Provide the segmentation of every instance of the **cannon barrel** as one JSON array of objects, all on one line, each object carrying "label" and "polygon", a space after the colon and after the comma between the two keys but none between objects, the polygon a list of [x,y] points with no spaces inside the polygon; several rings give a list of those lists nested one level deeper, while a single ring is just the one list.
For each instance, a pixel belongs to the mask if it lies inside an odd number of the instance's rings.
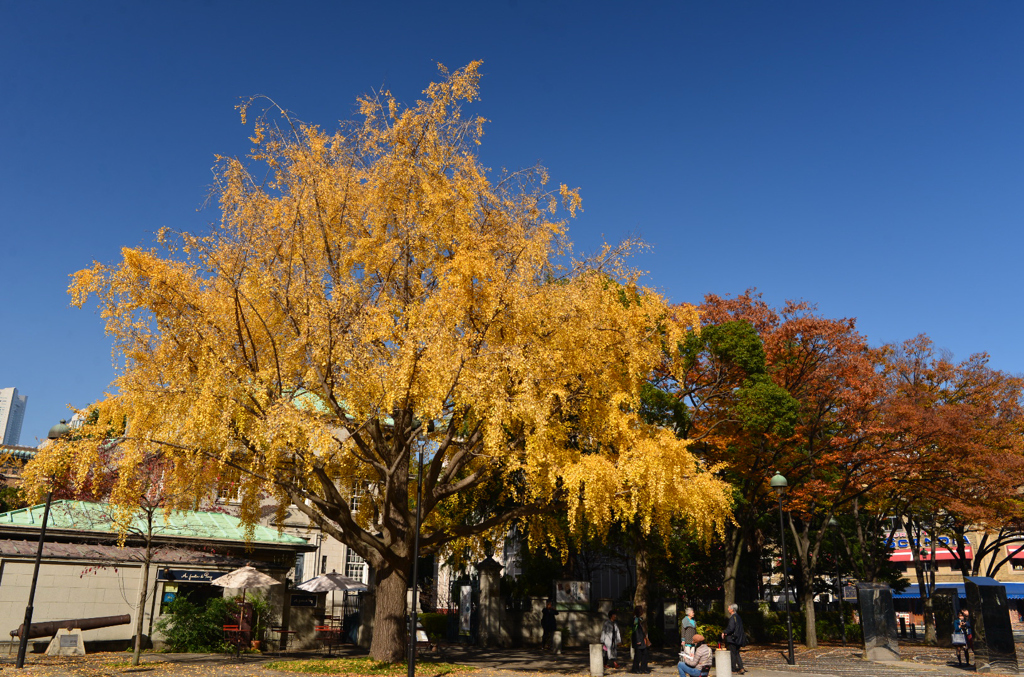
[{"label": "cannon barrel", "polygon": [[[76,629],[87,630],[129,624],[131,620],[129,615],[113,616],[75,619],[37,623],[33,623],[29,626],[27,637],[31,639],[53,636],[60,629]],[[13,637],[21,637],[24,629],[24,623],[9,633]]]}]

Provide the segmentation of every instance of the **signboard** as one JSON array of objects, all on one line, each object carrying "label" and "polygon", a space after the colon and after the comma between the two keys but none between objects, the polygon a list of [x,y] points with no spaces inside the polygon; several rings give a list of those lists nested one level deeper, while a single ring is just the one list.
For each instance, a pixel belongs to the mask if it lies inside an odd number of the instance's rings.
[{"label": "signboard", "polygon": [[555,608],[558,610],[590,610],[590,581],[565,581],[555,581]]},{"label": "signboard", "polygon": [[70,647],[74,648],[79,646],[78,638],[81,635],[77,634],[66,634],[60,636],[60,641],[59,643],[60,647],[65,648]]},{"label": "signboard", "polygon": [[213,571],[195,570],[160,569],[158,572],[158,581],[171,581],[181,583],[209,583],[214,579],[220,577],[224,572]]},{"label": "signboard", "polygon": [[459,632],[460,636],[471,636],[472,591],[472,586],[465,585],[460,587],[459,622]]},{"label": "signboard", "polygon": [[845,585],[842,589],[842,597],[844,601],[853,602],[857,602],[858,600],[857,591],[855,586],[851,585]]},{"label": "signboard", "polygon": [[1011,559],[1024,559],[1024,542],[1018,542],[1006,546],[1007,554]]},{"label": "signboard", "polygon": [[[905,532],[895,532],[889,544],[894,548],[890,556],[890,561],[909,562],[913,560],[910,541]],[[935,561],[945,561],[957,559],[956,552],[956,542],[949,536],[940,536],[935,546]],[[925,537],[920,552],[920,560],[927,561],[931,559],[931,541],[930,537]],[[965,535],[964,540],[965,559],[973,559],[973,553],[971,544]]]},{"label": "signboard", "polygon": [[292,594],[290,598],[290,607],[317,607],[317,600],[316,595],[300,594]]}]

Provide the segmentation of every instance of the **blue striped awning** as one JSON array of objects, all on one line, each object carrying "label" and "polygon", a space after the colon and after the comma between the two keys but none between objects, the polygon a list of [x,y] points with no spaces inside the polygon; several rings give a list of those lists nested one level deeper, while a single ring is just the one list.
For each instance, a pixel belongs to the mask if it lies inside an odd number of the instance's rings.
[{"label": "blue striped awning", "polygon": [[[1007,599],[1024,599],[1024,583],[1020,583],[1000,582],[1006,588]],[[893,598],[898,599],[918,599],[921,597],[918,584],[913,584],[908,586],[904,592],[893,592]],[[940,583],[935,586],[937,590],[946,589],[955,589],[959,597],[966,598],[964,583]]]}]

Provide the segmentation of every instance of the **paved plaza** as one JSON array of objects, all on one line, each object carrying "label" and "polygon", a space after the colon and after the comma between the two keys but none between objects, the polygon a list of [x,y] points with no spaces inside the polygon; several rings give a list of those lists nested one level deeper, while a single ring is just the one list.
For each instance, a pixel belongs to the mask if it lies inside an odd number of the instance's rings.
[{"label": "paved plaza", "polygon": [[[973,674],[973,668],[957,667],[952,650],[905,643],[900,647],[904,660],[898,663],[878,663],[861,660],[859,647],[824,646],[814,650],[797,650],[795,666],[786,665],[784,647],[750,647],[742,653],[749,677],[778,677],[794,674],[827,677],[863,676],[870,677],[933,677]],[[136,674],[157,677],[279,677],[298,674],[269,669],[265,665],[281,659],[271,656],[249,655],[240,662],[233,656],[217,654],[144,654],[142,666],[131,668],[126,653],[98,653],[79,659],[31,655],[24,671],[15,671],[12,657],[0,660],[0,668],[6,674],[54,677],[111,677]],[[514,677],[518,675],[588,675],[588,654],[582,650],[568,651],[561,655],[552,655],[529,649],[487,649],[451,647],[444,651],[443,661],[473,666],[472,677]],[[654,652],[651,664],[653,677],[673,677],[677,675],[674,656],[668,652]],[[621,668],[607,671],[609,677],[627,677],[629,663],[620,663]],[[434,677],[429,670],[430,660],[423,660],[417,677]],[[314,658],[316,654],[300,654],[284,658]],[[350,650],[345,655],[360,655]],[[1024,649],[1018,645],[1018,656]]]}]

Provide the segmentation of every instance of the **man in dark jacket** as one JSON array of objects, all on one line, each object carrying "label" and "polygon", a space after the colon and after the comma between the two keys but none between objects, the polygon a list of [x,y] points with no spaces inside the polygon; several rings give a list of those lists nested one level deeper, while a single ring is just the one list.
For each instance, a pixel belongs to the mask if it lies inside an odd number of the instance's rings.
[{"label": "man in dark jacket", "polygon": [[650,643],[648,639],[647,626],[646,622],[643,617],[644,613],[644,609],[642,605],[635,606],[632,630],[632,646],[634,653],[631,671],[630,672],[634,674],[647,674],[651,672],[648,666],[649,654],[649,647]]},{"label": "man in dark jacket", "polygon": [[742,659],[740,655],[740,647],[746,644],[746,638],[743,627],[742,621],[738,614],[738,604],[731,604],[728,608],[729,617],[728,622],[722,636],[731,654],[732,672],[741,675],[746,672],[743,666]]},{"label": "man in dark jacket", "polygon": [[554,609],[550,599],[542,611],[541,626],[543,634],[542,639],[542,649],[545,650],[553,649],[553,639],[556,628],[556,619],[555,617],[558,612]]}]

